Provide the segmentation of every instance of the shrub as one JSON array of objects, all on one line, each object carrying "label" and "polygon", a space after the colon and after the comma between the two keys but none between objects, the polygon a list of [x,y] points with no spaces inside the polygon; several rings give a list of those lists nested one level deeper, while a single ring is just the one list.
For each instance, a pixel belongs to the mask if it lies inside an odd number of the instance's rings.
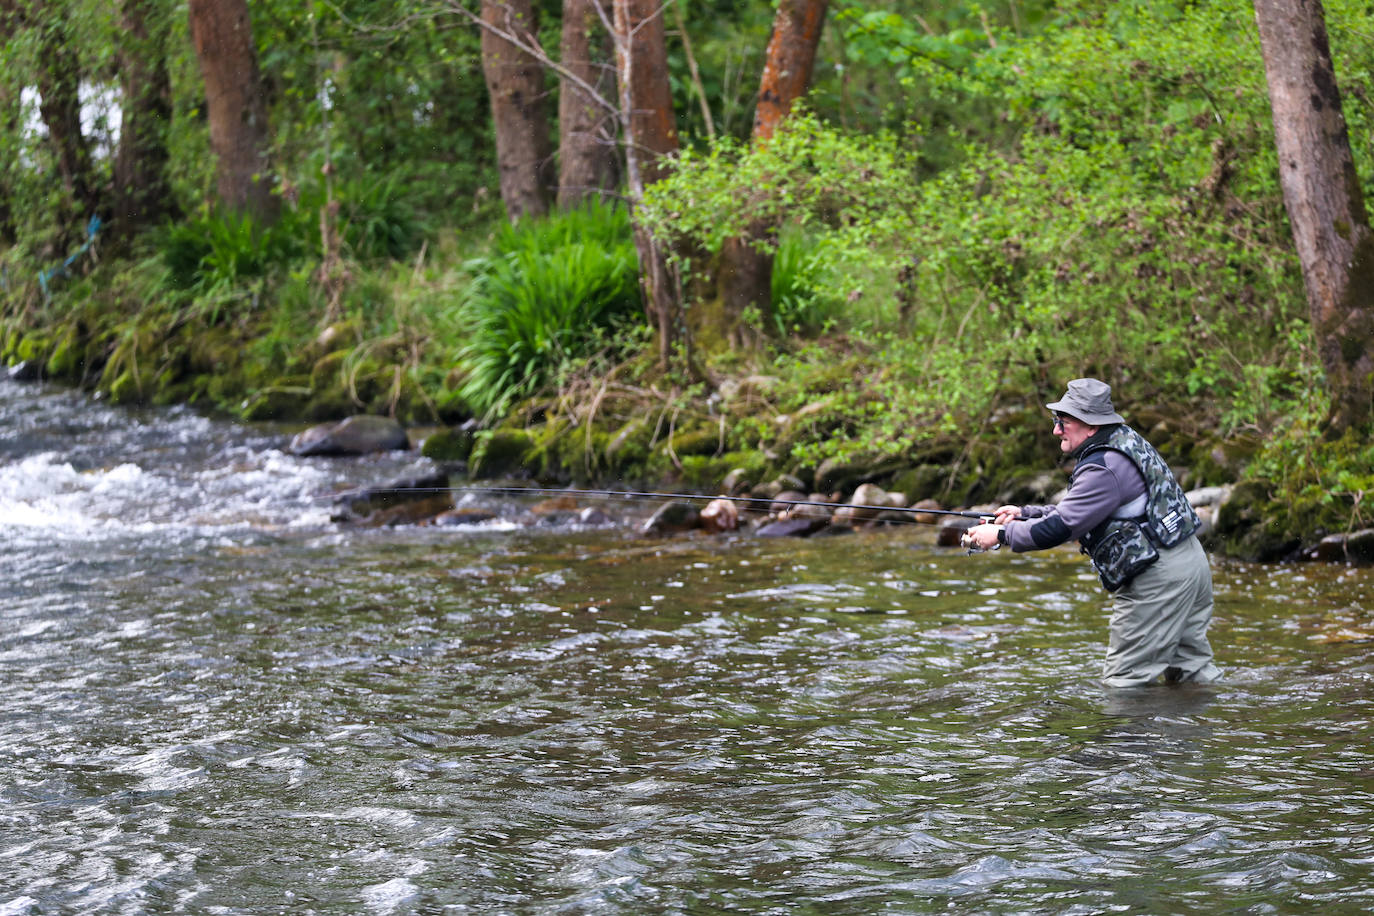
[{"label": "shrub", "polygon": [[476,276],[460,309],[460,321],[469,339],[458,355],[467,377],[460,394],[474,409],[492,415],[547,385],[567,362],[590,355],[616,325],[628,321],[639,313],[638,267],[625,210],[596,204],[543,220],[526,220],[500,231],[489,256],[469,264]]}]

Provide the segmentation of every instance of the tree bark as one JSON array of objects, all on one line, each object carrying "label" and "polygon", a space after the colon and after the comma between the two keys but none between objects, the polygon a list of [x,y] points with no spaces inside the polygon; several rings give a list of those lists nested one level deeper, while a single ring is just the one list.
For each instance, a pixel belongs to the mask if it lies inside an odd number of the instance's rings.
[{"label": "tree bark", "polygon": [[1374,413],[1374,241],[1353,161],[1320,0],[1253,0],[1269,90],[1282,190],[1303,274],[1313,329],[1332,399],[1327,422],[1328,436],[1367,425]]},{"label": "tree bark", "polygon": [[617,67],[622,107],[629,124],[627,135],[627,162],[634,160],[640,188],[658,180],[666,173],[664,158],[680,149],[668,73],[663,8],[658,0],[614,0],[615,27],[617,32]]},{"label": "tree bark", "polygon": [[222,205],[233,211],[250,213],[268,222],[276,217],[280,203],[272,191],[269,157],[269,131],[266,102],[246,0],[188,0],[190,31],[205,84],[211,146],[217,160],[218,194]]},{"label": "tree bark", "polygon": [[[755,145],[761,147],[768,142],[795,102],[805,94],[811,81],[816,53],[829,0],[780,0],[766,54],[756,106],[752,138]],[[765,315],[771,313],[773,253],[776,228],[768,223],[757,222],[750,225],[741,236],[729,239],[723,244],[717,278],[717,287],[725,333],[732,346],[747,346],[763,329],[749,329],[743,320],[744,312],[752,306]]]},{"label": "tree bark", "polygon": [[548,212],[548,190],[552,183],[552,157],[543,69],[534,57],[492,30],[505,31],[535,42],[536,28],[531,0],[482,1],[482,21],[492,27],[481,29],[482,65],[489,94],[495,134],[501,195],[511,222],[526,216],[539,216]]},{"label": "tree bark", "polygon": [[122,0],[120,12],[124,35],[120,51],[120,60],[123,94],[120,141],[114,164],[114,219],[126,236],[155,223],[168,213],[171,199],[166,173],[169,156],[166,139],[171,117],[171,90],[165,55],[165,36],[154,24],[150,0]]},{"label": "tree bark", "polygon": [[[626,182],[632,210],[643,197],[645,187],[662,177],[667,166],[663,158],[679,149],[667,67],[663,9],[657,0],[613,0],[617,77],[626,151]],[[634,236],[640,263],[641,283],[648,317],[657,326],[660,364],[666,368],[679,335],[680,311],[680,284],[661,243],[635,222]]]},{"label": "tree bark", "polygon": [[811,83],[817,50],[829,0],[780,0],[766,54],[754,119],[753,139],[756,144],[762,144],[772,137],[778,124],[790,111],[794,103],[806,93]]},{"label": "tree bark", "polygon": [[[590,197],[600,197],[615,189],[618,177],[616,141],[613,117],[572,80],[565,76],[561,81],[559,107],[560,151],[557,206],[567,209]],[[597,8],[598,3],[605,12],[605,0],[564,0],[560,60],[564,68],[590,86],[599,86],[609,72],[610,50]]]}]

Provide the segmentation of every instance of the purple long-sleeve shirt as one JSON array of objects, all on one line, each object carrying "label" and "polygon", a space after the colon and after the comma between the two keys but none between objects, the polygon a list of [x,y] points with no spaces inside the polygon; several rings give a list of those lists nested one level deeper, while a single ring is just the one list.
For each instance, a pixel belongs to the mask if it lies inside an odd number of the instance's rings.
[{"label": "purple long-sleeve shirt", "polygon": [[1022,552],[1049,548],[1083,536],[1111,517],[1137,517],[1144,514],[1147,489],[1143,476],[1130,459],[1114,449],[1104,449],[1092,453],[1078,462],[1072,473],[1068,493],[1057,506],[1028,505],[1020,508],[1021,520],[1008,522],[1005,527],[1005,540],[1014,552]]}]

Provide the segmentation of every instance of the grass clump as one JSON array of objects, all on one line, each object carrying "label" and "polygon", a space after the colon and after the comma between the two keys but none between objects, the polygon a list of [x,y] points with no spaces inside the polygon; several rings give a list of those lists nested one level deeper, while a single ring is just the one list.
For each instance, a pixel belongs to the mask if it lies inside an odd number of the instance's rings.
[{"label": "grass clump", "polygon": [[466,378],[460,392],[475,411],[493,417],[553,382],[562,368],[607,346],[617,328],[636,321],[640,306],[637,262],[628,215],[623,208],[594,203],[544,220],[527,220],[500,230],[487,256],[468,262],[473,278],[458,311],[458,323],[468,341],[457,354]]}]

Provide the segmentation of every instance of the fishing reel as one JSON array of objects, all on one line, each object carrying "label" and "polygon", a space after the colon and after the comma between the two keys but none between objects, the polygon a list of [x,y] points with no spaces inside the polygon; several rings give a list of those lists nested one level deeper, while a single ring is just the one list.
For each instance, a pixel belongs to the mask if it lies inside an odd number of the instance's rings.
[{"label": "fishing reel", "polygon": [[[960,536],[960,546],[967,551],[967,555],[971,555],[976,552],[984,552],[988,550],[995,551],[1001,549],[1002,545],[1000,540],[990,548],[984,548],[975,544],[967,530]],[[993,516],[987,516],[980,519],[980,524],[988,524],[993,522]]]}]

